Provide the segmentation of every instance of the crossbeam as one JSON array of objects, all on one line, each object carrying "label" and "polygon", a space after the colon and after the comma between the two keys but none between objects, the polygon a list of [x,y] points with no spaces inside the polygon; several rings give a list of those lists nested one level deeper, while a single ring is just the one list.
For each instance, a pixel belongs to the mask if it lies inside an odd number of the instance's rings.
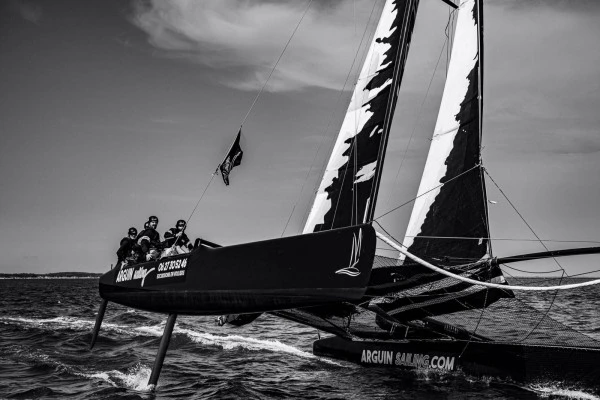
[{"label": "crossbeam", "polygon": [[552,286],[523,286],[503,284],[498,284],[475,280],[458,275],[436,266],[410,253],[388,237],[376,231],[376,236],[398,251],[411,259],[428,268],[439,273],[456,279],[465,282],[480,286],[505,290],[538,291],[545,291],[564,290],[600,284],[600,279],[593,280],[581,283]]}]

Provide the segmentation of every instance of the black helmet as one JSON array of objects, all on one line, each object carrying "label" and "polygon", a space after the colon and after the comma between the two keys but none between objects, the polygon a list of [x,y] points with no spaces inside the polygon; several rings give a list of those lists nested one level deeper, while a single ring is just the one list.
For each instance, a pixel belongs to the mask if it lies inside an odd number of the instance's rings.
[{"label": "black helmet", "polygon": [[137,235],[137,233],[138,233],[136,228],[134,227],[130,227],[128,231],[128,235]]},{"label": "black helmet", "polygon": [[177,228],[181,228],[183,229],[186,225],[186,221],[181,219],[177,221],[176,226]]},{"label": "black helmet", "polygon": [[154,221],[158,223],[159,221],[157,217],[155,216],[150,216],[148,222],[152,222]]}]

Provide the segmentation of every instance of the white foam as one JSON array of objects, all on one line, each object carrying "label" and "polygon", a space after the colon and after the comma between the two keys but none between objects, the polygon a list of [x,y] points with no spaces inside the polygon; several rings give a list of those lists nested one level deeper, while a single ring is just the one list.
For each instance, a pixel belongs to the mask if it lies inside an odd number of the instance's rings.
[{"label": "white foam", "polygon": [[113,379],[117,380],[119,384],[133,390],[147,392],[153,389],[152,385],[148,385],[149,377],[150,379],[151,369],[141,364],[137,364],[125,373],[119,371],[113,370],[109,374]]},{"label": "white foam", "polygon": [[78,329],[86,328],[92,326],[93,322],[89,320],[71,317],[58,317],[42,319],[36,319],[17,317],[0,317],[0,322],[9,323],[18,323],[22,324],[36,327],[51,326],[57,326],[55,325],[64,326],[69,328]]},{"label": "white foam", "polygon": [[256,351],[266,350],[268,351],[285,353],[304,358],[314,359],[338,366],[343,365],[325,358],[321,358],[309,353],[275,340],[268,340],[244,337],[237,335],[228,335],[224,336],[209,334],[211,333],[198,332],[188,329],[176,329],[175,332],[187,335],[192,341],[206,345],[216,345],[221,347],[225,350],[230,350],[238,348],[242,348],[247,350]]},{"label": "white foam", "polygon": [[[91,329],[94,325],[96,321],[72,317],[60,317],[41,319],[36,319],[16,317],[4,317],[0,318],[0,323],[14,323],[33,327],[41,329],[52,330],[59,328],[86,331]],[[102,325],[101,330],[113,332],[120,335],[125,335],[134,336],[140,333],[149,334],[152,336],[158,336],[162,335],[162,329],[159,325],[152,327],[133,327],[126,325],[122,325],[111,323],[105,321]]]},{"label": "white foam", "polygon": [[564,389],[557,386],[529,385],[531,389],[539,393],[541,397],[559,396],[570,399],[595,400],[600,400],[600,398],[594,395],[580,390],[572,389]]}]

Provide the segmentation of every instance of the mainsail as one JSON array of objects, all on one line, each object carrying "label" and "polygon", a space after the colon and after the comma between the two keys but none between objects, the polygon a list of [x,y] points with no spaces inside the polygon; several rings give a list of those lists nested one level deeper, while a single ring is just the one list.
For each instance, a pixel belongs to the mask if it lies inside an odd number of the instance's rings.
[{"label": "mainsail", "polygon": [[[420,0],[387,0],[364,63],[354,92],[304,229],[304,234],[372,221],[389,132],[408,53],[418,7]],[[363,332],[380,329],[373,323],[373,315],[370,311],[365,324],[348,326],[350,319],[365,309],[349,303],[342,303],[334,305],[282,311],[273,314],[346,337],[350,329],[357,329]]]},{"label": "mainsail", "polygon": [[410,43],[419,0],[387,0],[382,11],[381,17],[363,65],[347,111],[303,231],[307,233],[354,225],[372,221],[389,132]]}]

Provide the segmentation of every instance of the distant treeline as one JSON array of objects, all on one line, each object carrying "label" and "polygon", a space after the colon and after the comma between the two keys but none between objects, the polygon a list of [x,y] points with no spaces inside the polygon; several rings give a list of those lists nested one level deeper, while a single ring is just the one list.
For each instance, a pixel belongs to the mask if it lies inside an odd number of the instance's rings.
[{"label": "distant treeline", "polygon": [[29,273],[11,273],[13,274],[5,273],[0,273],[0,278],[63,278],[94,278],[99,277],[103,274],[99,273],[77,272],[58,272],[54,273],[41,274]]}]

